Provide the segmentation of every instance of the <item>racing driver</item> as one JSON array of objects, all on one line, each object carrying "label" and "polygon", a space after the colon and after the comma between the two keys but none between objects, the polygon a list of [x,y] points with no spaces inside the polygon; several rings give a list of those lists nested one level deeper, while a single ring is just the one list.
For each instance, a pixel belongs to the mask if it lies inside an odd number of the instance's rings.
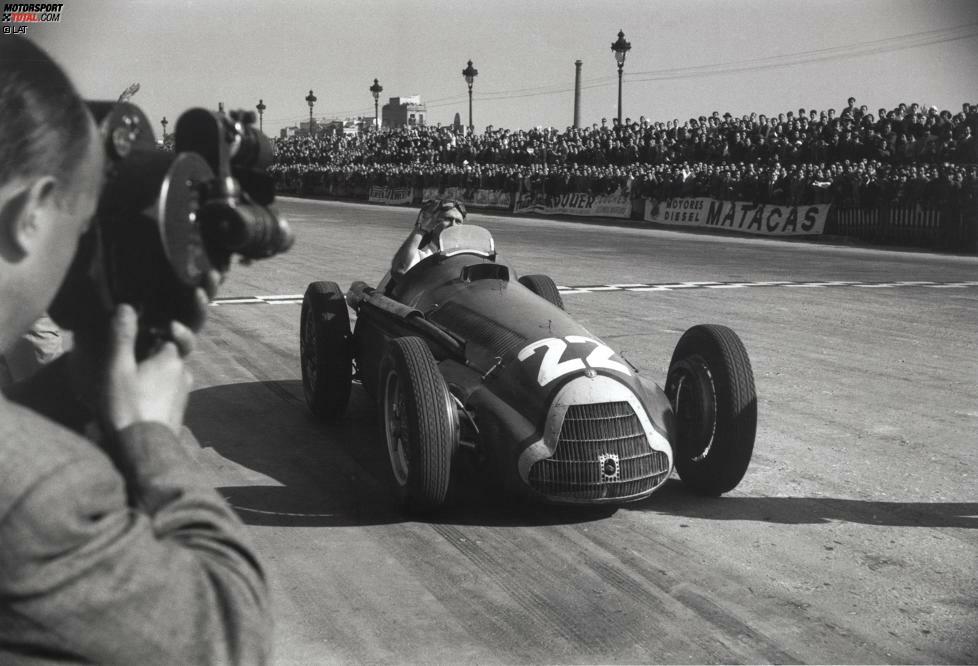
[{"label": "racing driver", "polygon": [[390,274],[382,281],[380,287],[381,291],[392,276],[399,278],[423,259],[437,252],[439,247],[438,241],[441,233],[444,229],[463,223],[467,214],[464,204],[455,200],[430,200],[424,202],[412,231],[393,257]]}]

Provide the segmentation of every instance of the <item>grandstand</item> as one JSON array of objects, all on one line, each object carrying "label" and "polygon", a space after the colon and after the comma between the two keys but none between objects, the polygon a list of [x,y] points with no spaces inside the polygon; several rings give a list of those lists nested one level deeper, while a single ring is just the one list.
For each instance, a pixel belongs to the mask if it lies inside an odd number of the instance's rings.
[{"label": "grandstand", "polygon": [[[692,197],[780,205],[834,204],[829,230],[885,241],[915,242],[946,247],[974,246],[974,213],[978,191],[978,105],[964,103],[956,113],[909,102],[873,113],[850,98],[842,112],[799,109],[769,115],[753,113],[737,117],[716,111],[685,121],[615,120],[587,127],[512,129],[489,127],[477,134],[452,125],[391,128],[345,137],[291,137],[277,141],[273,171],[282,190],[366,197],[368,187],[401,187],[499,191],[509,193],[513,201],[522,193],[553,197],[574,193],[652,200]],[[888,213],[909,208],[940,212],[919,216]],[[891,217],[911,226],[912,233],[897,233],[901,225],[888,224]]]}]

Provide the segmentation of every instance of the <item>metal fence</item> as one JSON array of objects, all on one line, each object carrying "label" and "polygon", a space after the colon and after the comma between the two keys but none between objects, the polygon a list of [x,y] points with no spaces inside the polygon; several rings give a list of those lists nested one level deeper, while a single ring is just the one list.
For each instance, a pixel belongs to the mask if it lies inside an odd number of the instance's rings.
[{"label": "metal fence", "polygon": [[978,212],[975,208],[954,203],[937,208],[919,206],[892,206],[885,204],[872,207],[833,206],[826,221],[825,234],[858,239],[866,242],[974,253],[978,251]]}]

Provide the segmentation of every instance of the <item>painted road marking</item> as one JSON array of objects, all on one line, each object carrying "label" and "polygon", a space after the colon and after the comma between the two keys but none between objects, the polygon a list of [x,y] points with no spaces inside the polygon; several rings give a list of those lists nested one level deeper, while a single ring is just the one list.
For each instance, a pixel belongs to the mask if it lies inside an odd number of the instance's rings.
[{"label": "painted road marking", "polygon": [[298,299],[300,303],[303,298],[303,294],[295,294],[293,295],[268,295],[256,296],[256,298],[267,301],[292,300]]},{"label": "painted road marking", "polygon": [[848,281],[831,281],[829,282],[793,283],[783,283],[783,286],[787,287],[808,288],[816,288],[830,286],[854,286],[856,283]]},{"label": "painted road marking", "polygon": [[[696,289],[735,289],[763,287],[768,288],[829,288],[850,287],[879,289],[902,288],[957,289],[978,286],[978,281],[937,282],[929,281],[904,281],[882,282],[836,281],[801,282],[777,281],[734,282],[690,281],[670,283],[635,283],[600,285],[557,286],[560,295],[567,295],[612,292],[663,292]],[[301,294],[216,298],[210,304],[214,306],[253,304],[284,305],[301,304],[303,298]]]},{"label": "painted road marking", "polygon": [[254,297],[240,297],[236,298],[226,298],[216,299],[210,303],[211,305],[224,304],[249,304],[262,303],[266,302]]}]

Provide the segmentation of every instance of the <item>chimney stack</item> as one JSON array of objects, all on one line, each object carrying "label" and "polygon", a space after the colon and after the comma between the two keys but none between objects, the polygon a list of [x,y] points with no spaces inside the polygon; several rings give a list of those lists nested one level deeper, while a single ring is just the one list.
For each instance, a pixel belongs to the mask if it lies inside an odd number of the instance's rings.
[{"label": "chimney stack", "polygon": [[574,102],[573,125],[575,128],[579,128],[580,114],[580,98],[581,74],[582,60],[575,60],[575,83]]}]

